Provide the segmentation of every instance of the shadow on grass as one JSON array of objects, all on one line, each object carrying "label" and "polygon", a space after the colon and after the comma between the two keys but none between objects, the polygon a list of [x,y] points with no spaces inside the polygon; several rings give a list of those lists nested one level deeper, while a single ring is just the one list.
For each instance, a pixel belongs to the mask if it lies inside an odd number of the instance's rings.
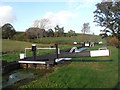
[{"label": "shadow on grass", "polygon": [[119,81],[114,88],[120,90],[120,81]]},{"label": "shadow on grass", "polygon": [[112,60],[64,60],[62,61],[73,62],[105,62],[114,61]]}]

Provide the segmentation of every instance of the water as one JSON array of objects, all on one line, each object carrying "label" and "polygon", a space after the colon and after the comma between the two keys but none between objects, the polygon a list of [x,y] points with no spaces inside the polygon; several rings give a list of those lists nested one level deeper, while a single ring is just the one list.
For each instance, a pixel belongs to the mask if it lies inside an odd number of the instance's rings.
[{"label": "water", "polygon": [[88,49],[84,47],[77,50],[80,52],[84,51],[82,50]]},{"label": "water", "polygon": [[[86,49],[90,49],[85,47],[78,49],[75,47],[74,47],[70,50],[70,54],[73,50],[74,48],[75,50],[75,52],[79,52],[79,53]],[[59,58],[54,61],[57,63],[58,63],[63,60],[67,60],[65,61],[70,60],[72,60],[72,58]]]},{"label": "water", "polygon": [[35,73],[27,72],[27,70],[18,69],[20,70],[13,71],[10,73],[6,75],[2,76],[3,81],[2,86],[3,88],[7,86],[11,85],[20,80],[27,78],[31,78],[35,75],[33,74]]}]

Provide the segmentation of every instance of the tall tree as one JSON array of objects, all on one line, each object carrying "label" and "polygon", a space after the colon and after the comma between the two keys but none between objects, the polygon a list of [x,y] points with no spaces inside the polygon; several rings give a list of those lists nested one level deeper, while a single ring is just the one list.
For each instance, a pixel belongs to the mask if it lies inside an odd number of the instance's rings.
[{"label": "tall tree", "polygon": [[46,29],[50,27],[49,23],[50,25],[50,23],[49,19],[44,18],[44,19],[39,20],[35,20],[33,24],[33,27],[36,27],[42,29]]},{"label": "tall tree", "polygon": [[90,31],[90,28],[89,23],[84,23],[83,26],[82,30],[81,30],[84,34]]},{"label": "tall tree", "polygon": [[36,27],[32,27],[30,28],[29,28],[25,31],[29,34],[28,35],[32,37],[35,36],[38,38],[36,39],[46,37],[46,31],[43,29],[41,29]]},{"label": "tall tree", "polygon": [[54,31],[51,29],[50,29],[47,31],[48,37],[54,37]]},{"label": "tall tree", "polygon": [[13,26],[9,23],[6,24],[2,26],[2,38],[7,39],[12,39],[16,32]]},{"label": "tall tree", "polygon": [[68,35],[69,37],[73,36],[77,36],[76,35],[75,31],[71,30],[69,32],[68,30]]},{"label": "tall tree", "polygon": [[60,36],[64,36],[64,27],[58,29],[60,30],[58,31],[59,35]]},{"label": "tall tree", "polygon": [[57,24],[55,28],[54,27],[55,31],[57,31],[59,30],[59,26]]},{"label": "tall tree", "polygon": [[108,36],[108,33],[112,34],[110,35],[117,37],[120,41],[120,0],[118,3],[118,0],[115,0],[111,2],[106,2],[102,1],[101,3],[96,4],[97,9],[94,11],[94,15],[95,13],[94,18],[95,16],[94,22],[95,22],[100,26],[105,27],[103,28],[105,29],[100,31],[104,33],[102,34],[104,37]]},{"label": "tall tree", "polygon": [[55,35],[56,37],[60,36],[64,36],[64,27],[60,28],[57,24],[55,28],[54,27],[55,31]]}]

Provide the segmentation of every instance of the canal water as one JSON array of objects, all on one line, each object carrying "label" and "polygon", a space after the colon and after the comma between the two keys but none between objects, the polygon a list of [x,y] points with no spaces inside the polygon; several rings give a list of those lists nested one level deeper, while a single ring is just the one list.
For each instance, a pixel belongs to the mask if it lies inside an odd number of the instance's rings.
[{"label": "canal water", "polygon": [[84,47],[77,50],[80,52],[84,51],[82,50],[90,49],[88,48]]},{"label": "canal water", "polygon": [[[2,76],[2,88],[4,88],[17,82],[18,81],[28,78],[31,78],[35,76],[36,74],[33,70],[29,70],[29,71],[25,69],[17,69],[19,70],[15,70],[7,74]],[[81,52],[86,49],[88,49],[84,47],[77,50],[80,52]],[[71,58],[65,58],[63,59],[69,60],[73,59]]]},{"label": "canal water", "polygon": [[20,80],[27,78],[32,78],[34,75],[34,73],[29,71],[29,73],[27,70],[19,69],[14,71],[13,71],[7,74],[2,76],[2,88],[6,87],[7,86],[11,85]]},{"label": "canal water", "polygon": [[[72,60],[72,58],[59,58],[54,61],[59,64],[59,62],[60,64],[62,60],[62,62]],[[79,53],[87,49],[89,49],[89,47],[81,47],[83,48],[76,49],[75,52],[79,52]],[[69,52],[71,53],[71,49]],[[76,48],[76,47],[75,46],[75,48]]]}]

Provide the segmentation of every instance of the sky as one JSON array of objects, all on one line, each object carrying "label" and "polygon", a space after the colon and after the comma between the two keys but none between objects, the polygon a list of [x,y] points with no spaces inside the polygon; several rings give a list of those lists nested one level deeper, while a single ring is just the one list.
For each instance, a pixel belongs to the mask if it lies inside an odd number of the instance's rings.
[{"label": "sky", "polygon": [[44,18],[48,18],[51,22],[51,28],[53,28],[53,31],[56,25],[59,25],[59,27],[64,27],[64,31],[67,32],[71,29],[75,31],[77,33],[81,33],[82,28],[84,23],[89,23],[90,25],[90,34],[95,33],[93,34],[99,35],[101,29],[103,29],[99,26],[95,26],[98,24],[93,22],[94,20],[94,16],[93,12],[96,10],[96,6],[95,5],[99,2],[101,2],[101,0],[56,0],[58,1],[54,0],[1,0],[0,5],[0,26],[4,25],[6,23],[11,23],[17,32],[18,31],[23,31],[25,32],[28,28],[32,27],[35,20],[40,20]]}]

